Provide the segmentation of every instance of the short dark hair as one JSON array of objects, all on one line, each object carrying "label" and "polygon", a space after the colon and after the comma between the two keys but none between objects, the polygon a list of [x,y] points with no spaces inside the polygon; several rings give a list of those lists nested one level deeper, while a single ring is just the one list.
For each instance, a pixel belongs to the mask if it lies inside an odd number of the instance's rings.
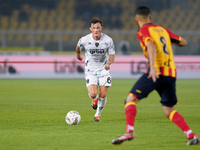
[{"label": "short dark hair", "polygon": [[93,24],[100,23],[102,27],[103,25],[103,21],[97,18],[95,18],[91,20],[90,23],[90,27],[92,23]]},{"label": "short dark hair", "polygon": [[147,7],[145,6],[141,6],[137,8],[136,11],[136,15],[150,16],[148,15],[150,15],[150,9]]}]

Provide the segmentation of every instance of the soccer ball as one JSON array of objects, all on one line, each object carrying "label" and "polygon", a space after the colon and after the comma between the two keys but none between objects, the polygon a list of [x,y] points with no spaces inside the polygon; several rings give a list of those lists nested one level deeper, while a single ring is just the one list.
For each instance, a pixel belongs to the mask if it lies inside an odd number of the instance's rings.
[{"label": "soccer ball", "polygon": [[74,125],[78,124],[81,120],[81,118],[80,114],[76,111],[72,110],[74,111],[69,111],[66,116],[65,118],[66,122],[70,125]]}]

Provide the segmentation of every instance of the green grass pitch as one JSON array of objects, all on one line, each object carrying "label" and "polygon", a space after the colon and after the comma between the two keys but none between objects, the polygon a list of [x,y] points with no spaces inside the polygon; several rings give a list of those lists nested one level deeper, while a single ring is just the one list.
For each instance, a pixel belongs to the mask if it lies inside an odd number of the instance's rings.
[{"label": "green grass pitch", "polygon": [[[157,93],[153,92],[145,99],[138,103],[137,108],[137,113],[135,125],[135,139],[120,145],[112,145],[111,140],[116,137],[125,132],[124,100],[136,79],[113,79],[112,86],[108,91],[108,100],[101,117],[101,122],[94,122],[94,116],[95,112],[90,105],[92,101],[89,99],[84,79],[0,79],[0,150],[192,150],[200,150],[200,144],[195,146],[186,146],[187,139],[184,133],[166,118],[162,110],[159,97]],[[185,118],[191,128],[196,134],[200,136],[200,80],[195,79],[191,80],[177,79],[177,95],[180,103],[175,107]],[[65,121],[66,113],[71,110],[77,110],[81,115],[81,122],[77,125],[68,125]]]}]

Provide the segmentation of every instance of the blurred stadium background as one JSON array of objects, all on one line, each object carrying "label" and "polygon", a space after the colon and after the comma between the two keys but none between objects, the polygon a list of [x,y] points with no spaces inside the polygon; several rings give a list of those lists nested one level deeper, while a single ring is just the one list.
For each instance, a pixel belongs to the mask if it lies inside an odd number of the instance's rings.
[{"label": "blurred stadium background", "polygon": [[99,0],[0,0],[0,54],[32,53],[37,54],[57,54],[75,51],[75,47],[77,42],[80,37],[88,33],[89,33],[89,23],[92,18],[97,17],[104,21],[104,30],[103,32],[109,35],[113,38],[118,54],[130,54],[136,52],[142,52],[136,36],[137,26],[134,20],[134,12],[137,7],[143,5],[148,6],[151,10],[153,19],[153,23],[159,24],[170,29],[174,32],[184,37],[188,42],[188,46],[180,49],[177,46],[174,50],[175,55],[200,55],[200,13],[199,9],[200,5],[200,0],[103,0],[105,1]]}]

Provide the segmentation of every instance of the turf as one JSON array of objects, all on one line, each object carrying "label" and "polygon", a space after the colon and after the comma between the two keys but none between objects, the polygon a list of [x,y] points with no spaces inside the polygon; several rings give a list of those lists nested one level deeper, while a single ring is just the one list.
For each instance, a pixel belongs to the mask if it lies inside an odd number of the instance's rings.
[{"label": "turf", "polygon": [[[200,149],[200,144],[195,146],[185,146],[187,140],[182,131],[178,128],[164,116],[161,106],[159,102],[160,98],[156,92],[152,92],[146,99],[144,99],[137,105],[138,111],[135,124],[135,132],[136,136],[134,140],[129,142],[125,142],[121,145],[112,145],[111,140],[116,137],[125,132],[124,100],[133,84],[135,83],[136,79],[119,80],[121,79],[113,79],[112,86],[108,91],[108,101],[103,111],[101,118],[101,122],[94,122],[93,118],[95,112],[90,105],[91,101],[88,96],[84,79],[0,79],[0,150],[122,150],[133,150],[183,150]],[[184,117],[194,132],[200,136],[200,96],[199,92],[200,86],[200,80],[179,80],[177,82],[177,95],[179,99],[179,104],[176,108]],[[77,110],[81,115],[81,122],[77,125],[68,125],[65,121],[65,116],[69,110]]]}]

